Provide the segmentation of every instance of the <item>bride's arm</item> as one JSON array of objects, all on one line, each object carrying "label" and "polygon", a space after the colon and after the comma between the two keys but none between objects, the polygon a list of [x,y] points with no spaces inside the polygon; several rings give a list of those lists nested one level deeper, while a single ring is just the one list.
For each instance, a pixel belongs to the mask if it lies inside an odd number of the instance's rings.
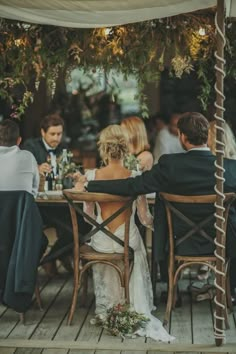
[{"label": "bride's arm", "polygon": [[[84,202],[83,204],[83,208],[84,212],[88,214],[92,219],[96,220],[95,209],[95,202]],[[83,182],[82,183],[87,181],[94,180],[95,178],[95,170],[89,170],[87,171],[86,171],[85,175],[81,176],[79,182]],[[86,221],[92,225],[93,225],[92,223],[85,219],[85,221]]]},{"label": "bride's arm", "polygon": [[151,228],[153,231],[153,217],[151,213],[150,212],[146,196],[144,195],[139,195],[137,199],[137,211],[140,222],[146,227]]},{"label": "bride's arm", "polygon": [[[95,202],[83,202],[83,209],[85,213],[89,215],[92,219],[96,220],[95,209]],[[93,225],[89,220],[84,217],[84,220],[92,225]]]}]

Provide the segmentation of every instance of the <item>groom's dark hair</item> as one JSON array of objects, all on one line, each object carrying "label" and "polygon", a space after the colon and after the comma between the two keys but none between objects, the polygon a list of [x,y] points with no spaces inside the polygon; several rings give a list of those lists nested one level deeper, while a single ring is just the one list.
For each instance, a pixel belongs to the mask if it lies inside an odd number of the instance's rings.
[{"label": "groom's dark hair", "polygon": [[179,128],[180,133],[183,133],[187,138],[190,144],[195,145],[202,145],[207,143],[208,137],[209,123],[207,119],[200,113],[196,112],[190,112],[185,114],[184,115],[184,116],[180,118],[177,124],[178,130]]}]

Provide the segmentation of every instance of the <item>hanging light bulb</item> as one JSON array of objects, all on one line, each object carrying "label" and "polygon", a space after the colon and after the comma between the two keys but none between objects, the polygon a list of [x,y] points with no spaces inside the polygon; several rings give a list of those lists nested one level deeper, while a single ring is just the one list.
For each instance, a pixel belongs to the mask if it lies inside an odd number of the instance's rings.
[{"label": "hanging light bulb", "polygon": [[107,37],[110,33],[112,29],[111,27],[107,27],[109,28],[105,28],[105,34]]},{"label": "hanging light bulb", "polygon": [[205,28],[201,27],[200,26],[198,33],[200,34],[198,35],[205,36],[206,35],[206,31]]}]

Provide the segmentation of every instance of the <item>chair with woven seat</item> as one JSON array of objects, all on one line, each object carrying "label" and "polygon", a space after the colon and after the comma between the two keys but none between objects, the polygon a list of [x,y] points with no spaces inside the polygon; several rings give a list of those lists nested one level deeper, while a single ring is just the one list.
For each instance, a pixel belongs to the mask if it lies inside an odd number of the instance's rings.
[{"label": "chair with woven seat", "polygon": [[[195,264],[206,265],[215,272],[216,256],[214,255],[215,245],[214,241],[215,233],[214,225],[215,219],[215,209],[216,195],[184,196],[176,195],[165,193],[159,193],[160,198],[164,203],[166,211],[168,227],[169,247],[168,276],[168,297],[164,321],[165,326],[169,321],[171,310],[175,307],[177,291],[177,282],[181,271],[185,268]],[[225,196],[224,205],[225,208],[224,215],[225,220],[224,229],[225,233],[227,229],[227,223],[229,210],[232,203],[236,199],[236,194],[228,192]],[[230,291],[226,291],[227,301],[225,296],[225,305],[231,303]],[[229,290],[228,277],[224,279],[225,290]],[[225,309],[226,328],[228,327],[227,312]],[[227,271],[227,261],[226,263],[225,275]],[[225,237],[223,246],[225,247]]]},{"label": "chair with woven seat", "polygon": [[[102,263],[113,267],[118,273],[121,285],[124,289],[126,302],[129,303],[129,280],[132,269],[134,257],[133,251],[129,244],[129,232],[130,218],[132,210],[133,199],[128,197],[123,197],[101,193],[97,193],[79,192],[75,190],[64,190],[63,193],[69,204],[73,229],[74,249],[74,285],[72,301],[68,319],[68,324],[71,324],[75,310],[78,296],[78,291],[81,285],[82,276],[86,274],[83,298],[86,298],[87,286],[87,278],[86,271],[92,266],[97,263]],[[109,217],[100,224],[83,211],[79,203],[83,203],[81,202],[114,203],[120,202],[125,204]],[[96,251],[85,242],[90,240],[96,232],[101,231],[101,230],[108,236],[123,247],[123,253],[102,253]],[[107,225],[124,211],[126,211],[124,241],[123,241],[111,232],[106,226]],[[81,215],[92,224],[95,226],[88,234],[83,236],[83,238],[79,238],[79,229],[76,212]],[[118,265],[118,261],[123,266]]]}]

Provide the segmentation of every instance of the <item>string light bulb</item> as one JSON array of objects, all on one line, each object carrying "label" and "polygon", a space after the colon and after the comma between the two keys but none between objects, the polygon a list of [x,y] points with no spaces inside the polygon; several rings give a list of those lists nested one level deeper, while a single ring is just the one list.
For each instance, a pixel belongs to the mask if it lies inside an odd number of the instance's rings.
[{"label": "string light bulb", "polygon": [[206,31],[205,28],[201,27],[200,26],[198,33],[200,34],[198,35],[205,36],[206,35]]},{"label": "string light bulb", "polygon": [[109,28],[105,28],[105,34],[107,37],[110,33],[112,29],[111,27],[107,27]]}]

